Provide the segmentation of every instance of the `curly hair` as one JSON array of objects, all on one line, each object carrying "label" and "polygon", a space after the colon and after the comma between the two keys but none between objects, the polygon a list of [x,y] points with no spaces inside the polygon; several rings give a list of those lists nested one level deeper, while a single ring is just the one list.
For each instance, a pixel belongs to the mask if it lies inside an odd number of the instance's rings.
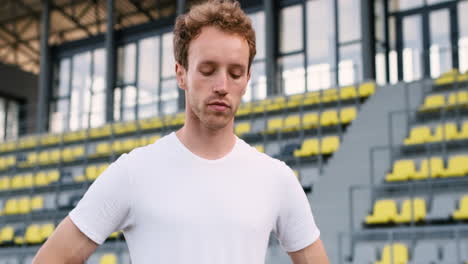
[{"label": "curly hair", "polygon": [[256,53],[256,49],[255,32],[253,28],[251,20],[244,12],[241,8],[239,2],[231,0],[210,0],[203,3],[193,6],[188,13],[178,16],[175,23],[173,43],[174,49],[174,55],[176,62],[180,64],[187,69],[188,63],[188,52],[190,42],[200,34],[202,28],[206,26],[214,26],[223,31],[241,36],[247,41],[249,48],[249,57],[248,68],[250,69],[251,64]]}]

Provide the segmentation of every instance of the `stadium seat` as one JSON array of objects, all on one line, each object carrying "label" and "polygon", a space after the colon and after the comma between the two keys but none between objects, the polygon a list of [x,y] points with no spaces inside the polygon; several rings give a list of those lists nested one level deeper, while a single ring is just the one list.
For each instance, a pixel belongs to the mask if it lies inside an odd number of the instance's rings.
[{"label": "stadium seat", "polygon": [[250,102],[246,103],[244,103],[240,105],[236,113],[236,116],[244,116],[250,114],[252,109],[252,103]]},{"label": "stadium seat", "polygon": [[18,174],[14,176],[13,177],[11,181],[11,189],[20,189],[25,188],[24,179],[22,174]]},{"label": "stadium seat", "polygon": [[61,153],[62,152],[58,149],[54,149],[49,151],[49,164],[56,164],[60,162],[62,158]]},{"label": "stadium seat", "polygon": [[85,176],[87,180],[91,181],[95,180],[98,176],[98,169],[96,165],[89,165],[85,170]]},{"label": "stadium seat", "polygon": [[36,165],[38,161],[38,156],[36,152],[31,152],[26,155],[26,160],[20,163],[20,167],[28,167]]},{"label": "stadium seat", "polygon": [[420,198],[416,198],[412,200],[408,199],[404,200],[402,206],[400,214],[396,215],[394,221],[397,223],[408,223],[412,221],[416,222],[420,222],[424,220],[425,220],[426,214],[426,203],[424,199]]},{"label": "stadium seat", "polygon": [[92,128],[91,128],[89,132],[89,136],[92,138],[97,138],[101,137],[110,136],[112,132],[112,129],[111,124],[107,124],[100,127]]},{"label": "stadium seat", "polygon": [[300,114],[291,114],[293,115],[289,115],[284,121],[283,133],[284,132],[290,132],[298,130],[301,128],[301,124],[300,123],[301,119],[299,115]]},{"label": "stadium seat", "polygon": [[123,139],[122,146],[124,152],[129,152],[135,148],[138,147],[138,143],[137,139],[133,138],[129,138],[124,140]]},{"label": "stadium seat", "polygon": [[359,87],[359,96],[362,97],[367,97],[375,93],[376,85],[374,82],[364,82],[366,83],[362,83]]},{"label": "stadium seat", "polygon": [[414,264],[423,263],[439,263],[439,249],[436,243],[435,242],[427,241],[419,241],[414,248],[412,256],[412,259],[410,263]]},{"label": "stadium seat", "polygon": [[462,125],[462,127],[460,133],[458,134],[457,139],[468,139],[468,121],[465,121]]},{"label": "stadium seat", "polygon": [[326,103],[331,102],[337,101],[338,99],[338,92],[336,88],[328,88],[330,89],[321,90],[322,94],[321,98],[322,102]]},{"label": "stadium seat", "polygon": [[110,165],[106,164],[102,164],[97,168],[97,172],[98,176],[102,174],[108,167]]},{"label": "stadium seat", "polygon": [[430,95],[426,97],[424,102],[423,106],[421,106],[419,110],[422,111],[428,111],[441,108],[445,106],[445,96],[440,94],[436,94],[438,95]]},{"label": "stadium seat", "polygon": [[237,136],[241,137],[246,134],[251,132],[251,126],[250,122],[246,121],[248,122],[243,122],[236,124],[235,128],[235,132]]},{"label": "stadium seat", "polygon": [[323,112],[322,111],[320,118],[320,125],[323,126],[330,126],[339,124],[338,114],[336,110],[328,110]]},{"label": "stadium seat", "polygon": [[78,141],[85,140],[87,136],[87,132],[84,130],[80,130],[82,131],[77,131],[69,132],[65,133],[63,137],[64,142],[68,142],[67,143]]},{"label": "stadium seat", "polygon": [[7,152],[16,150],[16,141],[5,141],[7,142],[0,143],[0,152]]},{"label": "stadium seat", "polygon": [[459,177],[464,176],[468,174],[468,155],[455,155],[457,156],[452,156],[448,161],[448,165],[446,171],[445,169],[441,176],[444,177]]},{"label": "stadium seat", "polygon": [[430,138],[429,139],[430,142],[447,141],[453,140],[457,138],[458,134],[457,127],[456,123],[450,122],[451,123],[442,124],[437,126],[435,134]]},{"label": "stadium seat", "polygon": [[18,214],[27,214],[31,212],[31,201],[29,197],[21,197],[23,198],[19,198],[18,203]]},{"label": "stadium seat", "polygon": [[30,202],[31,206],[31,211],[40,211],[44,209],[44,197],[40,196],[35,196],[37,197],[33,197]]},{"label": "stadium seat", "polygon": [[430,127],[426,126],[417,126],[419,127],[414,127],[411,129],[409,137],[404,140],[404,144],[407,145],[412,145],[425,143],[429,141],[430,140],[432,136]]},{"label": "stadium seat", "polygon": [[357,244],[354,250],[353,259],[352,263],[354,264],[373,263],[374,263],[377,258],[376,257],[376,249],[374,245],[366,244]]},{"label": "stadium seat", "polygon": [[295,150],[293,154],[295,158],[296,157],[306,157],[319,154],[319,140],[316,138],[311,138],[303,141],[303,142],[300,149]]},{"label": "stadium seat", "polygon": [[384,246],[381,259],[380,261],[375,262],[375,264],[407,264],[408,262],[409,255],[407,246],[401,243],[396,243],[392,244],[389,244]]},{"label": "stadium seat", "polygon": [[270,134],[275,133],[282,130],[283,128],[283,118],[279,117],[275,118],[273,118],[268,120],[267,124],[267,128],[266,133]]},{"label": "stadium seat", "polygon": [[252,102],[252,113],[262,113],[266,111],[266,106],[271,102],[270,99],[265,99],[263,100]]},{"label": "stadium seat", "polygon": [[61,135],[55,134],[44,134],[40,139],[41,146],[42,145],[52,145],[59,144],[61,140]]},{"label": "stadium seat", "polygon": [[6,201],[3,212],[4,215],[11,215],[18,214],[19,209],[18,206],[18,200],[13,198],[11,198]]},{"label": "stadium seat", "polygon": [[49,184],[49,180],[46,172],[42,171],[36,174],[34,178],[34,186],[38,187],[47,186]]},{"label": "stadium seat", "polygon": [[452,241],[444,241],[444,243],[441,243],[442,250],[441,261],[437,263],[439,264],[444,264],[459,263],[458,260],[459,262],[457,255],[457,245],[455,241],[451,240]]},{"label": "stadium seat", "polygon": [[451,70],[442,74],[434,81],[435,85],[439,85],[437,86],[444,85],[453,84],[454,82],[458,80],[459,73],[457,69],[451,69]]},{"label": "stadium seat", "polygon": [[430,211],[428,213],[426,217],[427,222],[428,221],[445,221],[451,218],[453,211],[455,211],[455,204],[454,200],[451,196],[443,195],[435,195],[432,201],[432,207]]},{"label": "stadium seat", "polygon": [[51,163],[50,160],[50,158],[49,151],[43,151],[39,153],[38,158],[38,163],[42,165],[46,165]]},{"label": "stadium seat", "polygon": [[124,152],[122,144],[122,141],[118,140],[114,140],[116,141],[113,141],[111,145],[112,151],[110,152],[115,153],[119,154]]},{"label": "stadium seat", "polygon": [[31,173],[27,173],[23,175],[23,188],[30,188],[34,186],[34,175]]},{"label": "stadium seat", "polygon": [[148,140],[149,138],[145,136],[143,136],[138,139],[137,137],[136,141],[137,147],[141,147],[145,146],[149,144]]},{"label": "stadium seat", "polygon": [[311,113],[305,113],[302,118],[302,125],[303,129],[307,130],[309,129],[316,128],[319,124],[319,117],[318,113],[314,112],[309,112]]},{"label": "stadium seat", "polygon": [[135,121],[132,121],[128,122],[118,122],[113,124],[114,133],[118,135],[122,134],[131,133],[137,131],[137,124]]},{"label": "stadium seat", "polygon": [[37,146],[38,142],[38,140],[37,136],[26,136],[28,137],[20,138],[18,141],[18,147],[22,149],[33,148]]},{"label": "stadium seat", "polygon": [[420,170],[414,173],[409,175],[409,179],[418,180],[422,179],[426,179],[430,177],[433,178],[441,177],[444,171],[444,163],[441,157],[433,157],[429,159],[431,160],[425,159],[424,158],[421,162]]},{"label": "stadium seat", "polygon": [[41,232],[41,236],[43,241],[47,240],[54,231],[55,229],[55,225],[52,223],[45,223],[47,224],[43,224],[40,231]]},{"label": "stadium seat", "polygon": [[256,149],[257,149],[257,151],[264,153],[265,152],[264,147],[263,145],[256,145],[252,146]]},{"label": "stadium seat", "polygon": [[347,108],[342,108],[340,111],[340,122],[343,124],[347,124],[352,122],[357,116],[357,111],[355,107],[345,107]]},{"label": "stadium seat", "polygon": [[338,150],[338,149],[340,145],[340,140],[338,136],[326,136],[328,137],[324,137],[321,141],[321,147],[320,151],[322,155],[323,154],[327,155],[333,153]]},{"label": "stadium seat", "polygon": [[321,99],[321,92],[317,91],[311,91],[313,92],[308,92],[305,96],[304,101],[303,99],[302,104],[308,106],[308,105],[312,105],[320,103]]},{"label": "stadium seat", "polygon": [[5,226],[1,229],[0,234],[0,245],[2,245],[12,243],[15,235],[15,230],[13,226]]},{"label": "stadium seat", "polygon": [[345,87],[341,87],[339,91],[340,99],[343,100],[352,99],[357,97],[358,95],[355,86],[347,86]]},{"label": "stadium seat", "polygon": [[393,171],[387,174],[385,179],[389,182],[400,181],[406,181],[414,176],[416,172],[415,165],[413,160],[409,160],[406,159],[402,160],[397,160],[393,165]]},{"label": "stadium seat", "polygon": [[305,94],[294,94],[289,97],[286,104],[286,108],[295,108],[299,107],[302,103],[305,97]]},{"label": "stadium seat", "polygon": [[266,110],[269,111],[276,111],[284,109],[286,105],[286,98],[282,96],[278,96],[280,97],[272,98],[271,100],[266,106]]},{"label": "stadium seat", "polygon": [[84,146],[75,146],[75,148],[74,146],[72,150],[73,152],[73,159],[76,160],[81,158],[84,157],[85,153],[85,149]]},{"label": "stadium seat", "polygon": [[161,136],[159,135],[152,135],[154,136],[150,136],[148,140],[149,144],[151,144],[155,142],[161,138]]},{"label": "stadium seat", "polygon": [[117,256],[116,255],[112,253],[107,253],[109,254],[104,254],[100,259],[99,264],[117,264],[118,262]]},{"label": "stadium seat", "polygon": [[5,191],[10,190],[11,182],[10,177],[8,176],[4,176],[0,178],[0,191]]},{"label": "stadium seat", "polygon": [[468,91],[461,91],[457,92],[454,92],[449,94],[448,101],[448,107],[451,108],[463,106],[467,106],[468,104]]},{"label": "stadium seat", "polygon": [[392,200],[379,200],[375,202],[373,212],[372,214],[367,216],[365,222],[370,225],[375,224],[387,224],[393,222],[396,216],[398,215],[397,210],[397,206],[396,201]]},{"label": "stadium seat", "polygon": [[100,157],[107,156],[111,155],[112,151],[112,147],[110,143],[108,142],[100,142],[102,143],[98,143],[93,154],[91,154],[91,157]]},{"label": "stadium seat", "polygon": [[62,158],[64,162],[69,162],[74,160],[74,158],[73,151],[71,147],[65,147],[62,151]]},{"label": "stadium seat", "polygon": [[117,239],[119,237],[120,233],[119,231],[114,231],[116,232],[111,233],[111,235],[109,235],[108,239]]},{"label": "stadium seat", "polygon": [[163,122],[162,121],[159,117],[151,117],[153,118],[143,119],[142,119],[138,121],[139,123],[140,129],[144,130],[157,129],[158,129],[164,126]]},{"label": "stadium seat", "polygon": [[52,171],[48,171],[47,175],[49,184],[52,184],[58,182],[60,178],[60,172],[57,170],[50,170]]},{"label": "stadium seat", "polygon": [[37,244],[42,243],[42,239],[40,231],[41,229],[39,225],[37,224],[32,224],[27,227],[24,238],[25,238],[26,243],[31,244]]},{"label": "stadium seat", "polygon": [[454,211],[452,215],[453,219],[458,220],[467,220],[468,218],[468,195],[464,195],[460,200],[458,209],[455,211]]},{"label": "stadium seat", "polygon": [[15,235],[13,241],[15,245],[23,245],[25,242],[25,231],[26,231],[24,227],[23,227],[16,230]]}]

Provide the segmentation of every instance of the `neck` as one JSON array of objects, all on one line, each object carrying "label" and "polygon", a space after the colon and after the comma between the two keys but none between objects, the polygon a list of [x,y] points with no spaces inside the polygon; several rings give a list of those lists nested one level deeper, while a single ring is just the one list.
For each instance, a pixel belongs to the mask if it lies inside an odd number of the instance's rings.
[{"label": "neck", "polygon": [[205,159],[213,160],[221,158],[228,154],[233,148],[236,142],[236,137],[233,132],[233,119],[225,127],[218,129],[211,129],[204,126],[200,120],[194,114],[187,110],[186,114],[186,118],[184,126],[176,132],[178,139],[193,153]]}]

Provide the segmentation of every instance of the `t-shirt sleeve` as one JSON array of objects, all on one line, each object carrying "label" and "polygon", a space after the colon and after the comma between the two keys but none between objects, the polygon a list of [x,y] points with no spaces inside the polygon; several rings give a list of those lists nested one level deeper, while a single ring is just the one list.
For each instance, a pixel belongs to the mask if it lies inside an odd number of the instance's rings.
[{"label": "t-shirt sleeve", "polygon": [[320,231],[316,225],[308,199],[299,181],[292,170],[285,165],[286,168],[282,170],[285,175],[281,175],[284,183],[280,185],[281,191],[279,191],[280,197],[279,206],[279,212],[273,232],[279,241],[283,249],[288,252],[292,252],[300,250],[308,246],[317,240],[320,235]]},{"label": "t-shirt sleeve", "polygon": [[132,225],[132,220],[131,207],[132,201],[131,192],[132,186],[130,176],[127,172],[128,154],[123,154],[102,173],[92,184],[74,209],[68,214],[72,221],[86,236],[98,244],[102,244],[112,232],[125,229]]}]

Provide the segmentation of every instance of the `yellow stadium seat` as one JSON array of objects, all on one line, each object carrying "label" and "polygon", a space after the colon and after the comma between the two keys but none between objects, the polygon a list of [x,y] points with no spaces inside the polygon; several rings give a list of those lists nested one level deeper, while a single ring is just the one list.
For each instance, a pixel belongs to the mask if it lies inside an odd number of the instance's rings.
[{"label": "yellow stadium seat", "polygon": [[87,136],[87,132],[84,130],[79,131],[67,132],[63,137],[64,142],[68,142],[66,143],[78,141],[85,140]]},{"label": "yellow stadium seat", "polygon": [[300,114],[292,114],[294,115],[289,115],[284,121],[283,133],[284,132],[289,132],[299,130],[301,127],[300,121],[301,119],[299,115]]},{"label": "yellow stadium seat", "polygon": [[269,111],[276,111],[284,109],[286,104],[286,98],[282,96],[279,96],[281,97],[272,98],[269,104],[266,105],[266,110]]},{"label": "yellow stadium seat", "polygon": [[85,171],[86,179],[91,181],[95,180],[98,176],[98,169],[96,165],[90,165],[92,166],[88,166]]},{"label": "yellow stadium seat", "polygon": [[37,224],[32,224],[27,227],[24,238],[25,238],[26,243],[33,244],[38,244],[43,242],[40,231],[41,227]]},{"label": "yellow stadium seat", "polygon": [[430,177],[433,178],[441,177],[444,171],[444,163],[442,159],[438,157],[433,157],[429,159],[431,160],[423,159],[421,163],[420,170],[414,173],[409,175],[409,179],[417,180],[422,179],[426,179]]},{"label": "yellow stadium seat", "polygon": [[422,107],[420,107],[420,111],[427,111],[437,109],[444,107],[445,107],[446,102],[445,101],[445,96],[440,94],[436,94],[438,95],[430,95],[426,97],[424,103]]},{"label": "yellow stadium seat", "polygon": [[328,110],[323,112],[322,113],[320,119],[320,125],[323,126],[331,126],[339,124],[338,114],[336,110]]},{"label": "yellow stadium seat", "polygon": [[41,196],[35,196],[37,197],[33,197],[30,202],[31,204],[31,210],[34,211],[39,211],[43,209],[44,207],[44,198]]},{"label": "yellow stadium seat", "polygon": [[122,147],[124,152],[129,152],[135,148],[138,147],[138,143],[137,139],[131,138],[127,139],[122,142]]},{"label": "yellow stadium seat", "polygon": [[367,216],[365,222],[370,225],[373,224],[385,224],[393,222],[394,220],[397,215],[397,206],[396,201],[392,200],[379,200],[375,202],[372,214]]},{"label": "yellow stadium seat", "polygon": [[464,195],[461,199],[459,203],[459,208],[453,212],[452,217],[456,220],[467,220],[468,218],[468,195]]},{"label": "yellow stadium seat", "polygon": [[143,136],[143,137],[138,138],[140,139],[136,139],[137,141],[137,145],[138,147],[142,147],[148,145],[149,143],[148,141],[148,137]]},{"label": "yellow stadium seat", "polygon": [[304,140],[301,146],[301,148],[294,151],[294,157],[306,157],[319,154],[319,140],[316,138],[310,138],[312,139],[308,139]]},{"label": "yellow stadium seat", "polygon": [[80,182],[78,183],[82,182],[85,182],[87,179],[85,175],[78,175],[73,178],[75,182]]},{"label": "yellow stadium seat", "polygon": [[114,232],[110,234],[108,238],[111,239],[115,239],[119,236],[119,232],[117,231]]},{"label": "yellow stadium seat", "polygon": [[412,145],[425,143],[429,141],[432,137],[431,131],[430,127],[426,126],[417,126],[419,127],[414,127],[411,129],[409,137],[404,140],[404,144],[407,145]]},{"label": "yellow stadium seat", "polygon": [[408,249],[405,244],[399,243],[395,243],[391,245],[386,245],[383,250],[382,256],[380,261],[375,262],[375,264],[407,264],[408,262],[409,256]]},{"label": "yellow stadium seat", "polygon": [[459,177],[464,176],[468,174],[468,155],[455,155],[457,156],[452,156],[448,161],[448,165],[446,170],[442,173],[442,177]]},{"label": "yellow stadium seat", "polygon": [[319,117],[318,113],[314,112],[310,112],[312,113],[305,113],[302,118],[302,126],[304,130],[315,128],[319,125]]},{"label": "yellow stadium seat", "polygon": [[142,119],[138,121],[139,123],[140,129],[144,130],[157,129],[163,127],[164,125],[162,121],[159,117],[151,117],[153,118],[143,119]]},{"label": "yellow stadium seat", "polygon": [[97,144],[95,151],[91,156],[94,157],[98,157],[107,156],[111,155],[112,151],[112,146],[107,142],[102,142]]},{"label": "yellow stadium seat", "polygon": [[468,105],[468,91],[461,91],[457,92],[454,92],[449,94],[448,103],[448,107],[453,108],[453,107],[466,106]]},{"label": "yellow stadium seat", "polygon": [[112,131],[112,129],[111,124],[106,124],[106,125],[99,127],[90,129],[89,134],[91,138],[97,138],[101,137],[110,136]]},{"label": "yellow stadium seat", "polygon": [[468,139],[468,121],[465,121],[462,126],[462,128],[459,134],[458,133],[457,139]]},{"label": "yellow stadium seat", "polygon": [[99,264],[117,264],[118,262],[117,256],[116,255],[112,253],[107,253],[109,254],[104,254],[100,259]]},{"label": "yellow stadium seat", "polygon": [[34,186],[39,187],[43,186],[47,186],[49,184],[49,180],[47,176],[47,173],[43,171],[36,173],[34,180]]},{"label": "yellow stadium seat", "polygon": [[11,186],[10,184],[11,180],[10,182],[10,177],[8,176],[4,176],[0,178],[0,191],[3,191],[10,190],[10,186]]},{"label": "yellow stadium seat", "polygon": [[98,167],[97,174],[98,172],[98,176],[102,174],[108,167],[110,165],[106,164],[102,164]]},{"label": "yellow stadium seat", "polygon": [[434,81],[435,85],[439,85],[437,86],[444,85],[453,84],[454,82],[458,80],[459,73],[457,69],[451,69],[451,70],[442,74]]},{"label": "yellow stadium seat", "polygon": [[345,87],[341,87],[340,90],[339,95],[340,93],[340,98],[341,100],[345,100],[355,98],[358,96],[355,86],[347,86]]},{"label": "yellow stadium seat", "polygon": [[31,173],[27,173],[23,175],[23,188],[29,188],[33,187],[34,183],[34,175]]},{"label": "yellow stadium seat", "polygon": [[24,233],[22,232],[20,233],[19,233],[15,235],[14,240],[13,240],[15,245],[22,245],[26,242],[24,237]]},{"label": "yellow stadium seat", "polygon": [[412,200],[411,199],[407,199],[403,201],[402,208],[400,214],[397,215],[394,220],[397,223],[409,223],[413,219],[414,222],[420,222],[424,220],[426,216],[426,203],[424,199],[418,198],[416,198]]},{"label": "yellow stadium seat", "polygon": [[26,159],[25,161],[20,164],[22,168],[23,167],[28,167],[36,165],[38,161],[38,156],[36,152],[31,152],[27,154]]},{"label": "yellow stadium seat", "polygon": [[357,116],[357,109],[354,107],[345,107],[347,108],[342,108],[340,111],[340,120],[342,124],[347,124],[353,121]]},{"label": "yellow stadium seat", "polygon": [[6,141],[8,142],[4,142],[0,144],[0,152],[7,152],[16,150],[16,141]]},{"label": "yellow stadium seat", "polygon": [[62,150],[62,158],[64,162],[69,162],[74,160],[73,152],[72,148],[68,147],[67,147]]},{"label": "yellow stadium seat", "polygon": [[83,157],[84,157],[85,153],[85,149],[84,146],[74,146],[76,147],[72,148],[73,154],[73,158],[74,160],[79,159]]},{"label": "yellow stadium seat", "polygon": [[61,139],[61,135],[53,134],[45,134],[47,135],[43,135],[40,139],[40,143],[43,145],[52,145],[59,144]]},{"label": "yellow stadium seat", "polygon": [[60,172],[57,170],[52,170],[47,173],[47,175],[49,184],[58,182],[60,178]]},{"label": "yellow stadium seat", "polygon": [[237,124],[236,124],[235,128],[235,132],[237,136],[241,137],[246,134],[251,132],[251,126],[250,122],[242,122]]},{"label": "yellow stadium seat", "polygon": [[119,154],[124,152],[123,147],[123,142],[119,140],[115,140],[112,144],[112,151],[113,153],[117,153]]},{"label": "yellow stadium seat", "polygon": [[38,160],[39,164],[45,165],[50,163],[50,161],[49,152],[47,151],[44,151],[40,152],[38,156]]},{"label": "yellow stadium seat", "polygon": [[18,200],[13,198],[8,200],[7,200],[5,204],[4,211],[3,213],[6,215],[11,215],[18,214],[19,210]]},{"label": "yellow stadium seat", "polygon": [[283,118],[279,117],[277,118],[273,118],[268,120],[267,127],[267,131],[265,132],[272,134],[270,133],[275,133],[282,130],[283,128]]},{"label": "yellow stadium seat", "polygon": [[451,122],[452,123],[448,123],[437,126],[435,134],[429,139],[430,142],[447,141],[453,140],[457,138],[458,136],[457,126],[456,124]]},{"label": "yellow stadium seat", "polygon": [[317,104],[321,102],[321,94],[323,94],[319,91],[313,91],[305,94],[305,97],[302,103],[304,105],[312,105]]},{"label": "yellow stadium seat", "polygon": [[161,138],[161,136],[159,135],[156,135],[149,137],[148,141],[150,145],[151,144],[155,142]]},{"label": "yellow stadium seat", "polygon": [[61,155],[61,151],[59,149],[56,149],[49,151],[49,163],[51,164],[55,164],[60,162],[62,157]]},{"label": "yellow stadium seat", "polygon": [[237,116],[243,116],[247,115],[251,113],[251,103],[244,103],[242,104],[241,104],[237,110],[236,115]]},{"label": "yellow stadium seat", "polygon": [[414,176],[416,172],[415,165],[413,160],[397,160],[393,165],[393,172],[387,174],[386,177],[386,181],[390,182],[397,181],[406,181]]},{"label": "yellow stadium seat", "polygon": [[114,133],[117,134],[124,134],[133,132],[137,131],[137,125],[135,121],[131,121],[129,122],[122,122],[114,123],[113,125]]},{"label": "yellow stadium seat", "polygon": [[326,103],[331,102],[337,101],[338,99],[338,90],[335,88],[329,88],[331,89],[322,90],[322,94],[321,98],[322,102]]},{"label": "yellow stadium seat", "polygon": [[366,83],[362,83],[359,87],[359,96],[362,97],[367,97],[375,93],[376,85],[374,82],[364,82]]},{"label": "yellow stadium seat", "polygon": [[286,105],[287,108],[296,108],[300,106],[304,100],[305,96],[305,94],[294,94],[296,95],[291,95],[288,99]]},{"label": "yellow stadium seat", "polygon": [[28,148],[32,148],[37,146],[38,140],[37,136],[27,136],[29,137],[20,138],[18,142],[18,147],[22,149]]},{"label": "yellow stadium seat", "polygon": [[265,100],[255,101],[257,102],[252,102],[253,105],[252,110],[253,113],[261,113],[265,111],[266,111],[266,106],[271,103],[271,99],[263,99]]},{"label": "yellow stadium seat", "polygon": [[264,150],[264,146],[262,145],[254,145],[256,146],[252,146],[257,149],[257,151],[264,153],[265,151]]},{"label": "yellow stadium seat", "polygon": [[52,233],[53,233],[55,229],[55,225],[51,223],[47,223],[42,225],[40,232],[42,240],[43,241],[44,241],[49,238]]},{"label": "yellow stadium seat", "polygon": [[11,226],[6,226],[2,228],[0,232],[0,244],[10,243],[13,241],[15,233],[15,229]]},{"label": "yellow stadium seat", "polygon": [[31,199],[30,201],[29,197],[23,197],[18,200],[18,213],[21,214],[27,214],[31,212]]},{"label": "yellow stadium seat", "polygon": [[164,116],[164,124],[166,124],[168,126],[176,126],[183,125],[185,121],[185,113],[182,112],[174,115],[168,115]]},{"label": "yellow stadium seat", "polygon": [[14,176],[11,181],[11,189],[20,189],[25,188],[23,175],[22,174],[18,174]]},{"label": "yellow stadium seat", "polygon": [[320,148],[321,154],[329,154],[333,153],[338,150],[338,149],[340,145],[340,140],[338,136],[326,136],[328,137],[324,137],[321,142],[321,150]]}]

